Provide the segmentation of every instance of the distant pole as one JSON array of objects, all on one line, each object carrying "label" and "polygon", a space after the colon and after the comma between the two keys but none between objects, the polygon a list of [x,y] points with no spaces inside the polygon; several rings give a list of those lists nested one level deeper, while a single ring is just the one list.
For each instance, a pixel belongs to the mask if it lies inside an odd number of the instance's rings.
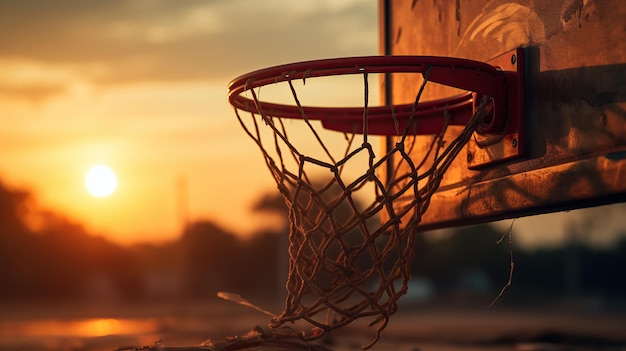
[{"label": "distant pole", "polygon": [[183,174],[178,177],[176,182],[177,202],[177,210],[181,228],[183,233],[186,231],[188,224],[188,184],[186,175]]}]

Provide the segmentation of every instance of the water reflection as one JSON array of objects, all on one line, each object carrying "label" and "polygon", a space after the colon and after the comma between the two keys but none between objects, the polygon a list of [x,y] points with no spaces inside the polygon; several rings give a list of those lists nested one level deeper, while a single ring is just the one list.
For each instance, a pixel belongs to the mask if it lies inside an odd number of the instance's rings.
[{"label": "water reflection", "polygon": [[56,320],[22,321],[0,322],[0,337],[33,337],[54,336],[87,337],[96,337],[114,335],[133,335],[157,332],[158,324],[156,319],[125,319],[103,318],[89,318],[91,319],[69,320]]}]

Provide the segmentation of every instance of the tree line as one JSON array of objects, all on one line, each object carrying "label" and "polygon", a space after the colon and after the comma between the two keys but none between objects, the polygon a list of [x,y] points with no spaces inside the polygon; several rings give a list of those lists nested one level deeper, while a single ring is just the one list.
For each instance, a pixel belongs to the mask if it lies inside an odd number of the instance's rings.
[{"label": "tree line", "polygon": [[[11,189],[0,182],[0,300],[39,300],[48,301],[110,299],[122,301],[214,298],[218,290],[229,291],[256,298],[275,298],[283,294],[287,268],[287,234],[285,230],[260,232],[246,239],[209,221],[197,221],[189,224],[177,241],[156,245],[143,244],[123,247],[88,232],[79,224],[57,213],[33,208],[32,195],[26,191]],[[626,235],[621,235],[621,241],[609,248],[594,247],[582,242],[572,242],[566,245],[530,251],[512,246],[515,267],[512,286],[503,300],[522,300],[529,296],[600,295],[623,300],[626,295]],[[435,296],[449,296],[460,293],[493,295],[508,280],[511,252],[506,242],[497,244],[503,233],[488,224],[451,229],[446,235],[435,236],[430,233],[419,233],[412,273],[414,279],[428,282],[435,290]],[[266,194],[253,206],[256,211],[269,211],[288,216],[279,194]],[[37,211],[37,224],[32,223],[32,211]]]}]

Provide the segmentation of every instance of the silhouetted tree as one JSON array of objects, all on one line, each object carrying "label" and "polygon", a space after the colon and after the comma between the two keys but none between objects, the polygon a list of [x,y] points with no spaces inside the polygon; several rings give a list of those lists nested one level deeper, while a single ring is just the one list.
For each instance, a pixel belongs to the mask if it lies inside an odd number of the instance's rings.
[{"label": "silhouetted tree", "polygon": [[412,271],[414,275],[430,278],[434,282],[445,289],[449,289],[456,283],[460,276],[466,273],[469,269],[478,270],[487,274],[492,281],[506,283],[509,270],[509,249],[507,243],[497,244],[503,233],[496,231],[491,225],[478,225],[456,228],[445,237],[432,240],[425,240],[429,233],[418,233],[423,238],[417,241],[421,246],[416,249],[416,256],[412,265]]},{"label": "silhouetted tree", "polygon": [[237,280],[245,278],[239,276],[241,263],[240,262],[243,252],[238,238],[233,234],[224,230],[211,222],[203,221],[190,224],[181,239],[186,255],[187,262],[185,266],[187,291],[192,297],[201,297],[214,296],[219,290],[232,290]]},{"label": "silhouetted tree", "polygon": [[[183,284],[187,297],[213,298],[218,290],[234,291],[252,299],[258,297],[272,297],[285,286],[287,255],[287,233],[283,230],[261,232],[245,240],[209,221],[192,223],[177,242],[159,245],[124,248],[89,233],[79,224],[58,213],[39,209],[28,191],[11,189],[0,183],[0,298],[61,300],[91,298],[102,282],[115,292],[117,298],[140,299],[152,296],[146,289],[146,280],[167,279],[163,284]],[[598,295],[621,299],[626,298],[626,233],[611,247],[593,247],[589,241],[574,242],[567,246],[526,250],[514,247],[515,267],[512,287],[508,289],[502,301],[525,301],[534,296],[558,297],[567,292],[567,264],[571,264],[571,250],[575,249],[577,269],[570,270],[580,295]],[[487,275],[497,289],[507,281],[509,270],[509,249],[507,241],[497,244],[503,233],[488,224],[451,229],[449,235],[433,240],[431,233],[418,233],[415,259],[412,266],[414,275],[429,279],[437,285],[439,294],[453,292],[457,280],[470,269],[475,269]],[[287,212],[282,196],[276,192],[265,194],[253,207],[256,211],[280,214],[286,220]],[[343,202],[338,208],[337,220],[341,222],[352,215],[352,208]],[[350,232],[347,241],[354,245],[360,245],[360,232]],[[331,186],[323,196],[332,196],[340,191]],[[168,279],[180,273],[185,279]],[[183,288],[167,290],[180,294]],[[375,219],[367,225],[376,226]]]},{"label": "silhouetted tree", "polygon": [[[3,285],[0,295],[7,298],[34,299],[66,299],[89,298],[85,294],[89,289],[94,276],[100,275],[110,280],[123,296],[140,296],[142,289],[141,278],[130,252],[99,237],[92,236],[80,225],[57,213],[37,208],[29,193],[21,190],[11,190],[0,184],[0,279]],[[27,225],[29,219],[37,218],[37,226],[32,228]]]}]

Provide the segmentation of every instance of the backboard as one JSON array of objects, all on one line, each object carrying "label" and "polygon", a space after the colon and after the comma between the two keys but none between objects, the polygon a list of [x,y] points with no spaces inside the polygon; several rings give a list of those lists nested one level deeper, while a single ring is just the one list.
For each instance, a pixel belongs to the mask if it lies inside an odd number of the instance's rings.
[{"label": "backboard", "polygon": [[[469,1],[380,0],[380,29],[381,55],[424,55],[456,57],[490,62],[494,57],[499,65],[512,65],[523,72],[524,81],[520,130],[486,149],[471,142],[448,170],[420,223],[422,229],[442,228],[626,201],[626,40],[626,3],[620,0],[600,1],[559,0],[555,1]],[[383,104],[403,104],[412,102],[418,82],[399,74],[386,76],[381,99]],[[456,94],[449,87],[438,86],[425,92],[424,99],[438,99]],[[432,138],[427,136],[417,136],[413,155],[422,155]],[[393,137],[387,137],[382,144],[383,153],[394,145]]]}]

